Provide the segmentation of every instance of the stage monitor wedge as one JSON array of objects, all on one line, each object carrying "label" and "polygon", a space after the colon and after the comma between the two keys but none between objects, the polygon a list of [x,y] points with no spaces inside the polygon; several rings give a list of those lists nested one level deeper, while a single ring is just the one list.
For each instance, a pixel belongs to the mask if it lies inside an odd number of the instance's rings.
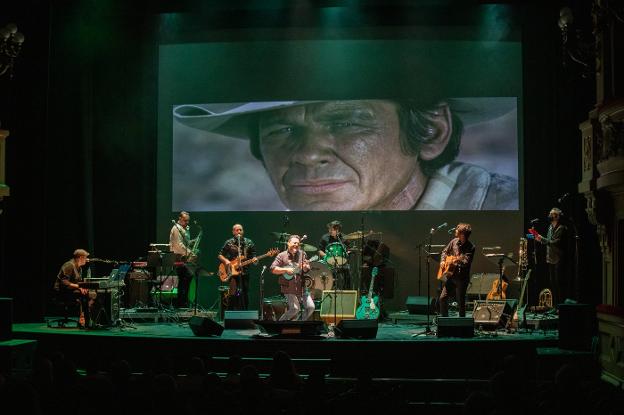
[{"label": "stage monitor wedge", "polygon": [[337,337],[355,339],[375,339],[378,331],[378,319],[364,319],[358,320],[348,319],[343,319],[337,324],[335,331]]},{"label": "stage monitor wedge", "polygon": [[470,317],[438,317],[437,322],[437,337],[451,337],[470,338],[474,337],[474,319]]},{"label": "stage monitor wedge", "polygon": [[191,329],[195,336],[203,337],[216,336],[220,336],[224,330],[223,326],[213,320],[209,318],[197,316],[192,316],[189,321],[189,325]]},{"label": "stage monitor wedge", "polygon": [[239,311],[225,311],[224,319],[224,323],[225,329],[255,329],[256,327],[254,321],[258,319],[258,310],[241,310]]}]

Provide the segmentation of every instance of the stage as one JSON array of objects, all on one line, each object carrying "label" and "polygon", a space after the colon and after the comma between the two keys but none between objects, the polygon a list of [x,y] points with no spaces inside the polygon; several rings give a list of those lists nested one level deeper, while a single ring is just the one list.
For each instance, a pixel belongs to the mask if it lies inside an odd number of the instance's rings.
[{"label": "stage", "polygon": [[269,336],[257,327],[250,329],[225,329],[218,335],[206,336],[194,334],[187,319],[179,318],[170,320],[148,317],[144,321],[123,319],[110,327],[95,329],[62,328],[50,327],[44,322],[13,325],[13,338],[36,340],[38,353],[48,355],[58,351],[71,355],[79,368],[98,366],[105,367],[111,362],[120,359],[127,360],[135,373],[169,366],[182,374],[191,357],[211,357],[216,372],[225,372],[228,357],[239,354],[247,363],[255,364],[261,372],[269,373],[273,354],[279,350],[285,351],[293,358],[300,373],[305,374],[313,368],[321,369],[331,376],[353,376],[354,371],[366,371],[376,378],[451,379],[486,379],[500,367],[505,356],[512,354],[520,356],[528,367],[543,371],[546,360],[560,359],[562,353],[558,349],[558,334],[557,330],[543,329],[480,330],[474,327],[474,337],[438,337],[435,333],[438,327],[431,324],[432,333],[426,334],[426,316],[412,316],[412,320],[388,319],[378,324],[374,338],[361,339],[345,338],[338,335],[337,331],[323,324],[323,332],[316,336]]}]

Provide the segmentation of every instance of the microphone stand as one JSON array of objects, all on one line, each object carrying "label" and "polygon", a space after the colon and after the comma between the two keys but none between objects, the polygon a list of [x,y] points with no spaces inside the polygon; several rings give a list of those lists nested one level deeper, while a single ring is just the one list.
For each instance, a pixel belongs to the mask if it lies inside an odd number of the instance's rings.
[{"label": "microphone stand", "polygon": [[236,291],[234,294],[237,298],[237,307],[241,307],[241,299],[242,297],[239,290],[240,290],[240,286],[242,283],[243,275],[242,277],[243,269],[240,265],[242,263],[241,244],[241,238],[240,234],[237,235],[237,239],[238,245],[237,243],[238,265],[236,266],[240,267],[240,270],[238,276],[238,280],[237,282],[235,278],[236,287]]},{"label": "microphone stand", "polygon": [[418,245],[419,249],[419,289],[420,291],[421,271],[421,252],[423,243],[426,241],[426,266],[427,288],[427,296],[426,315],[427,317],[425,329],[423,332],[412,334],[412,338],[421,335],[431,335],[436,333],[431,329],[430,320],[430,306],[431,302],[430,287],[430,271],[431,251],[432,239],[435,229],[432,229],[429,234],[427,238]]},{"label": "microphone stand", "polygon": [[[303,270],[305,252],[300,245],[299,250],[299,275],[300,281],[302,288],[302,295],[301,299],[305,298],[305,283],[304,268]],[[300,300],[300,313],[299,320],[303,321],[302,317],[305,312],[305,307],[307,304],[307,298],[302,305]]]},{"label": "microphone stand", "polygon": [[261,320],[265,320],[264,315],[264,307],[263,309],[264,301],[264,274],[267,268],[266,266],[263,266],[262,270],[260,274],[259,289],[259,317]]}]

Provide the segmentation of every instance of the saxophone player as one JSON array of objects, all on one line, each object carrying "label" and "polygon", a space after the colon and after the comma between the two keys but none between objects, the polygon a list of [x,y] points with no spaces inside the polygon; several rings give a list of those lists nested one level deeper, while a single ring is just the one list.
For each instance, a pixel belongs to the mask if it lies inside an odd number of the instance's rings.
[{"label": "saxophone player", "polygon": [[178,290],[176,304],[178,308],[188,308],[188,292],[191,281],[193,277],[193,272],[191,271],[190,262],[195,260],[197,253],[193,248],[195,240],[192,240],[189,226],[190,216],[189,212],[182,211],[179,215],[178,219],[173,225],[170,232],[170,237],[169,241],[170,249],[175,255],[175,261],[182,264],[176,266],[176,273],[178,277]]}]

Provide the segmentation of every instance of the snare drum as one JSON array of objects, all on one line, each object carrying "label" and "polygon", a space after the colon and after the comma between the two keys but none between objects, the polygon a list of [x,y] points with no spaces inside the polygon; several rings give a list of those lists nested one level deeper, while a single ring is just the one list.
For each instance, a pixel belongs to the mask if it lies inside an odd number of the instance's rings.
[{"label": "snare drum", "polygon": [[326,255],[324,259],[330,266],[342,266],[348,263],[348,257],[345,248],[342,244],[338,242],[334,242],[327,245],[325,251]]}]

